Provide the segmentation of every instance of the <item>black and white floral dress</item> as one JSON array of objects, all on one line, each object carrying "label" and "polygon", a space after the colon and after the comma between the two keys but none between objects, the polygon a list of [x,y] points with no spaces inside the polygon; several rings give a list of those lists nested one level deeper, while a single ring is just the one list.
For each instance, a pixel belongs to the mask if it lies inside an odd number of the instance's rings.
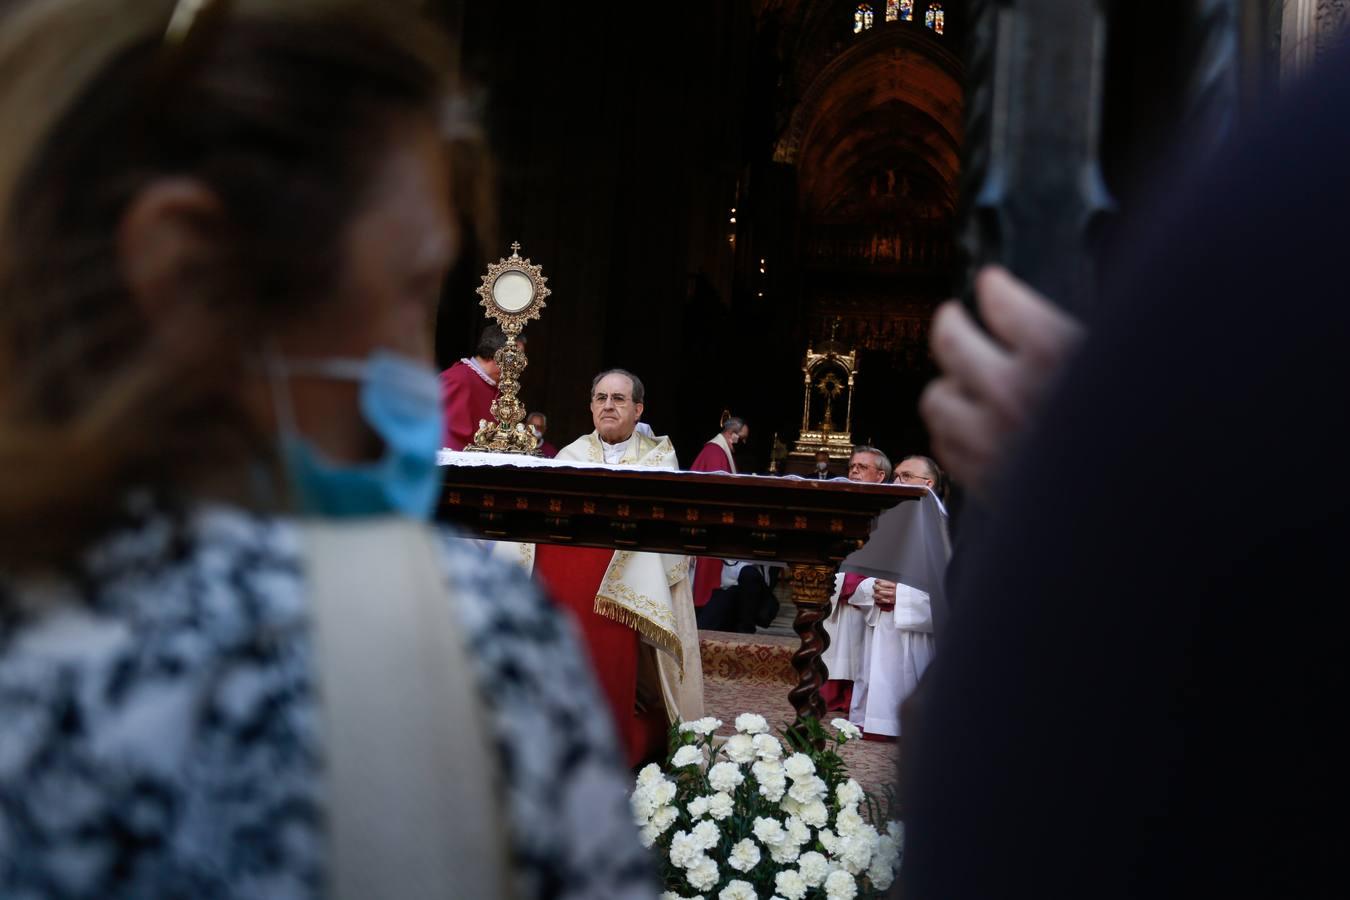
[{"label": "black and white floral dress", "polygon": [[[316,898],[324,895],[326,860],[323,750],[299,531],[293,522],[219,507],[176,515],[148,505],[99,545],[65,578],[17,583],[0,578],[0,897],[11,900],[89,897]],[[475,545],[446,533],[443,556],[500,754],[508,796],[504,798],[520,897],[653,897],[656,891],[649,859],[636,838],[614,735],[571,629],[523,575],[488,560]]]}]

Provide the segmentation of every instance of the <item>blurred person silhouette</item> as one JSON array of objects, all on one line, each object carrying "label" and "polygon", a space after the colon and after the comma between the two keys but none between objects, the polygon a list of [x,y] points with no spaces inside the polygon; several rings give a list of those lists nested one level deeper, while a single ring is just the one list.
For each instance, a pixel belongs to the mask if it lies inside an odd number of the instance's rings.
[{"label": "blurred person silhouette", "polygon": [[[953,588],[950,624],[912,715],[919,728],[901,769],[907,840],[897,893],[907,898],[1273,896],[1336,896],[1347,833],[1343,809],[1346,742],[1338,713],[1348,679],[1344,549],[1350,540],[1350,485],[1345,474],[1349,325],[1344,272],[1345,210],[1350,204],[1350,54],[1342,49],[1285,94],[1281,107],[1209,161],[1176,172],[1126,253],[1087,334],[1006,271],[986,270],[975,285],[984,331],[954,303],[939,311],[931,341],[942,374],[920,402],[940,461],[987,503],[989,511]],[[1306,489],[1289,492],[1287,473],[1250,450],[1253,430],[1278,437],[1283,459],[1295,460]]]},{"label": "blurred person silhouette", "polygon": [[94,897],[654,896],[654,881],[631,818],[617,745],[572,630],[521,574],[490,562],[467,542],[425,524],[438,498],[441,415],[428,325],[457,242],[456,227],[482,210],[484,152],[462,110],[447,41],[405,4],[308,0],[35,0],[10,6],[0,24],[0,533],[0,896]]}]

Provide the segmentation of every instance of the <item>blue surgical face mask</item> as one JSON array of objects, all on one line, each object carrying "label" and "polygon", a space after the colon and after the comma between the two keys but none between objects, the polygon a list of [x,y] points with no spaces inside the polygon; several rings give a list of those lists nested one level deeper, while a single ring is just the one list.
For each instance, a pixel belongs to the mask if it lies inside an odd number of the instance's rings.
[{"label": "blue surgical face mask", "polygon": [[[397,514],[419,519],[429,519],[438,500],[440,481],[436,459],[443,438],[443,413],[441,408],[439,378],[432,368],[392,351],[376,350],[366,359],[285,360],[273,354],[269,364],[278,414],[282,458],[303,513],[329,517],[352,517]],[[378,461],[358,464],[333,463],[296,430],[287,379],[294,376],[360,381],[360,410],[365,421],[384,442],[384,453]]]}]

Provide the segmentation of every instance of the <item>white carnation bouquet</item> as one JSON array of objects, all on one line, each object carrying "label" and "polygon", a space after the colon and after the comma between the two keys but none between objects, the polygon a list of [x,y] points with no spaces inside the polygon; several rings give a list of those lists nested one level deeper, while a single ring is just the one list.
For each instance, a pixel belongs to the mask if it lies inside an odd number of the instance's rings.
[{"label": "white carnation bouquet", "polygon": [[746,713],[736,717],[736,734],[723,742],[713,738],[722,721],[710,718],[680,724],[672,731],[670,755],[664,768],[650,764],[640,771],[630,802],[645,846],[656,849],[666,892],[661,900],[696,898],[723,900],[847,900],[880,897],[891,886],[900,862],[903,839],[901,824],[887,821],[886,811],[848,775],[838,749],[849,740],[862,737],[858,728],[842,718],[832,720],[833,734],[811,719],[799,732],[783,731],[788,747],[772,734],[764,716]]}]

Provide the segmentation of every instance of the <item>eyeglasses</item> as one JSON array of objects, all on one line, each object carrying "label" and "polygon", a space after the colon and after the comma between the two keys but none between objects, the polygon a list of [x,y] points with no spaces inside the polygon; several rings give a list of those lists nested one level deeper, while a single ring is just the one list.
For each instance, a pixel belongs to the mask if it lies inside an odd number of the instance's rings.
[{"label": "eyeglasses", "polygon": [[881,471],[881,467],[871,464],[860,462],[851,462],[848,467],[850,471],[857,469]]},{"label": "eyeglasses", "polygon": [[623,407],[628,404],[629,398],[623,394],[613,394],[597,393],[592,395],[592,403],[602,405],[609,401],[616,407]]},{"label": "eyeglasses", "polygon": [[902,481],[907,482],[925,482],[929,480],[928,476],[922,474],[902,471],[897,473],[898,478]]}]

